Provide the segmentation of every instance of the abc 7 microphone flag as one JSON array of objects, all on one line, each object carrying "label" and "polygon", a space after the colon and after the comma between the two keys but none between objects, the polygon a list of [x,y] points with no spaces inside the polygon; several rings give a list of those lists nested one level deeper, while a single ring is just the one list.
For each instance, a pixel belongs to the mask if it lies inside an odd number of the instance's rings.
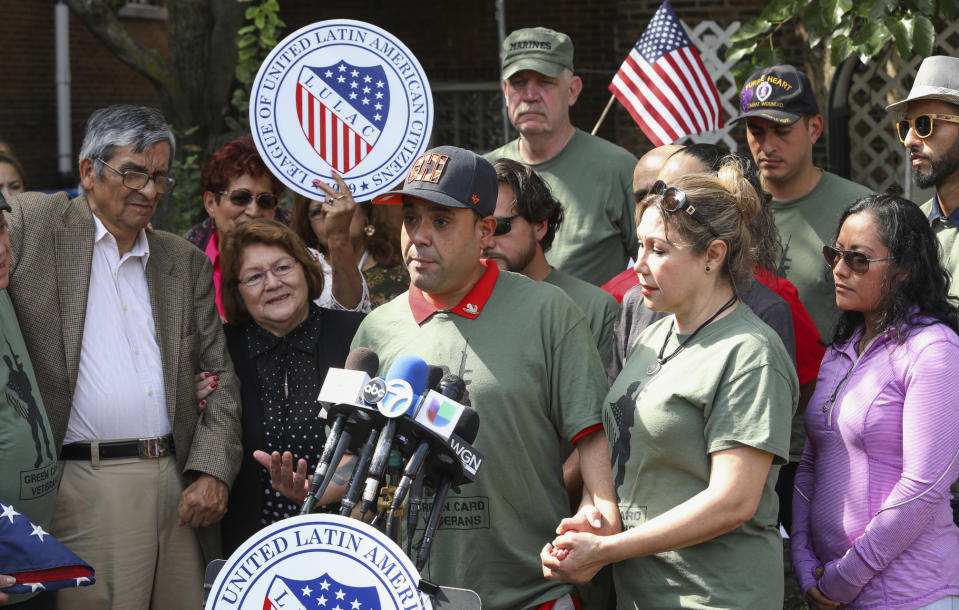
[{"label": "abc 7 microphone flag", "polygon": [[342,19],[318,22],[301,28],[281,41],[262,63],[252,86],[249,106],[251,131],[258,151],[272,173],[293,191],[318,201],[327,197],[314,183],[314,179],[335,186],[333,173],[343,176],[356,200],[361,202],[387,191],[404,177],[412,162],[427,148],[435,115],[430,85],[418,60],[401,41],[381,28],[359,21]]}]

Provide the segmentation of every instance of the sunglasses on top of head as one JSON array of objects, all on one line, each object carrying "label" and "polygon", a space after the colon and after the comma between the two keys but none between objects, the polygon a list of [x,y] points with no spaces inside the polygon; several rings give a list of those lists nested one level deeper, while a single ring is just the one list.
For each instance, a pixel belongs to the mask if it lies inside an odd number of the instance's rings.
[{"label": "sunglasses on top of head", "polygon": [[239,188],[229,192],[222,191],[218,194],[227,196],[232,204],[241,207],[246,207],[255,199],[259,208],[265,210],[270,210],[276,208],[278,204],[278,198],[272,192],[264,192],[254,195],[250,190],[243,188]]},{"label": "sunglasses on top of head", "polygon": [[719,238],[719,234],[703,216],[696,209],[688,200],[685,192],[676,187],[668,186],[663,180],[657,180],[650,189],[648,194],[651,195],[661,196],[662,201],[661,205],[662,209],[668,213],[673,214],[684,211],[697,222],[708,230],[714,237]]},{"label": "sunglasses on top of head", "polygon": [[911,119],[907,119],[903,118],[896,123],[897,134],[901,142],[904,144],[910,128],[913,130],[917,137],[924,139],[932,136],[935,120],[940,120],[955,123],[959,123],[959,116],[955,115],[928,113],[919,115]]}]

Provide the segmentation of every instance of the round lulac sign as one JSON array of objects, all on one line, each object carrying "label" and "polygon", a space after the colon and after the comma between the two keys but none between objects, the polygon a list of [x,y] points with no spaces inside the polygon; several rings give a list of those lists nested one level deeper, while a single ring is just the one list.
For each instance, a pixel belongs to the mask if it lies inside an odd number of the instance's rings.
[{"label": "round lulac sign", "polygon": [[420,575],[410,560],[388,536],[363,522],[337,515],[312,514],[292,517],[266,527],[244,542],[231,556],[218,574],[206,603],[207,610],[433,610],[429,597],[418,590]]},{"label": "round lulac sign", "polygon": [[262,158],[272,173],[294,191],[315,200],[326,196],[314,183],[316,179],[334,186],[333,173],[343,176],[357,201],[367,200],[387,190],[404,178],[411,164],[428,146],[434,115],[431,91],[424,71],[409,49],[393,35],[371,24],[350,20],[329,20],[304,27],[283,39],[262,63],[252,87],[249,108],[252,135]]}]

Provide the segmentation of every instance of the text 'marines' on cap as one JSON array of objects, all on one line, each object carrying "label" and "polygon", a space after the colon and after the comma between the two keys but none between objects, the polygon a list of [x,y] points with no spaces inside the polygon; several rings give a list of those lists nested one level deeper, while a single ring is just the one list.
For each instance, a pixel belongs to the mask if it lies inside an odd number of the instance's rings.
[{"label": "text 'marines' on cap", "polygon": [[939,100],[959,106],[959,58],[946,56],[931,56],[924,59],[921,64],[909,94],[905,99],[887,106],[886,111],[893,113],[902,113],[906,111],[907,104],[914,100]]},{"label": "text 'marines' on cap", "polygon": [[758,70],[752,74],[742,89],[740,103],[741,114],[732,119],[730,123],[751,117],[764,119],[783,125],[791,125],[804,116],[819,114],[819,108],[808,77],[791,65],[777,65]]},{"label": "text 'marines' on cap", "polygon": [[374,197],[373,202],[379,204],[402,204],[404,196],[417,197],[446,207],[472,209],[483,218],[494,214],[498,189],[498,184],[495,170],[490,162],[473,152],[453,146],[440,146],[427,151],[415,160],[408,173],[402,189]]},{"label": "text 'marines' on cap", "polygon": [[502,79],[507,79],[521,70],[532,70],[549,77],[558,77],[564,69],[573,70],[573,46],[570,38],[565,34],[543,27],[517,29],[504,40],[502,52]]}]

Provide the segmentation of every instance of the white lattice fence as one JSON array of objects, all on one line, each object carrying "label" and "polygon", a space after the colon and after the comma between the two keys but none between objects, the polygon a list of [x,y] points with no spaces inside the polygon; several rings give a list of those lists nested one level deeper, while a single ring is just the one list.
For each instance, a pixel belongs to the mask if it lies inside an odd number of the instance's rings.
[{"label": "white lattice fence", "polygon": [[[921,61],[917,56],[904,61],[896,53],[888,57],[858,65],[852,77],[848,94],[851,179],[877,191],[883,191],[892,186],[902,187],[908,196],[917,200],[926,197],[912,190],[908,174],[909,169],[908,156],[893,129],[895,117],[885,112],[885,105],[902,99],[907,95]],[[937,34],[937,54],[956,56],[959,51],[959,20],[945,25]]]},{"label": "white lattice fence", "polygon": [[[724,59],[726,48],[731,44],[729,39],[739,28],[740,22],[734,22],[724,27],[714,21],[702,21],[691,29],[684,24],[687,33],[698,49],[706,69],[713,79],[722,101],[724,123],[739,113],[738,108],[739,93],[730,69],[734,63]],[[721,144],[732,151],[738,151],[738,144],[730,134],[732,126],[728,125],[722,129],[703,133],[679,140],[684,144],[699,142]]]}]

